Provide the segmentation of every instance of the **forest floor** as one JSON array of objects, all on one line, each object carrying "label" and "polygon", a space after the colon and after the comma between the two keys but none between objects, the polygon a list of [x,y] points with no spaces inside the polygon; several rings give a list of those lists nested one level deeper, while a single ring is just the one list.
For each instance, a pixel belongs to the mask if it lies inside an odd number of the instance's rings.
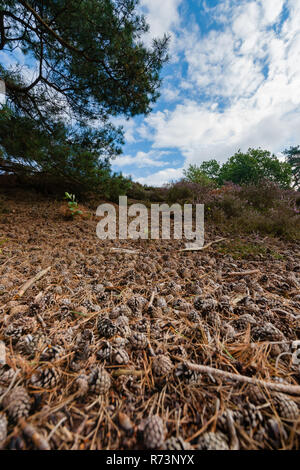
[{"label": "forest floor", "polygon": [[[0,235],[0,447],[12,449],[48,448],[55,449],[206,449],[300,449],[300,367],[294,342],[300,339],[300,246],[296,243],[256,236],[234,236],[196,252],[181,252],[185,241],[118,241],[101,241],[96,236],[97,219],[93,210],[85,207],[83,216],[68,221],[64,215],[63,203],[44,198],[34,193],[15,190],[1,194]],[[206,226],[205,244],[224,237],[215,226]],[[272,385],[254,385],[236,378],[262,379]],[[217,369],[196,371],[190,363]],[[232,373],[232,377],[220,376],[217,371]],[[273,385],[287,386],[282,391]]]}]

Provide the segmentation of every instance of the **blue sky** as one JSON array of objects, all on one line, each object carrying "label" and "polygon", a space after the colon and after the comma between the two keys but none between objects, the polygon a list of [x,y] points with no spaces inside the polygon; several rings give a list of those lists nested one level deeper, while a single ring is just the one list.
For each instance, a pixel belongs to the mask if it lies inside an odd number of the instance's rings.
[{"label": "blue sky", "polygon": [[[148,117],[141,116],[127,121],[120,117],[115,122],[124,126],[126,143],[123,149],[124,154],[113,161],[113,169],[126,175],[131,175],[133,179],[148,185],[160,185],[180,178],[188,164],[198,164],[214,157],[222,163],[239,149],[246,150],[250,147],[262,147],[280,155],[283,150],[300,142],[300,0],[140,0],[140,7],[150,23],[150,32],[145,38],[145,43],[150,44],[153,37],[161,37],[165,33],[171,34],[170,61],[164,68],[161,96]],[[32,79],[32,63],[16,50],[13,57],[0,51],[0,62],[10,66],[22,65],[22,70]]]},{"label": "blue sky", "polygon": [[300,0],[219,0],[141,0],[141,5],[151,27],[148,41],[167,32],[171,33],[170,62],[164,69],[161,97],[148,117],[138,117],[127,122],[117,121],[124,124],[126,141],[123,155],[113,162],[113,170],[120,171],[143,184],[158,185],[180,178],[183,170],[191,163],[198,163],[214,157],[223,162],[240,148],[245,151],[250,147],[263,147],[279,155],[289,145],[300,145]]}]

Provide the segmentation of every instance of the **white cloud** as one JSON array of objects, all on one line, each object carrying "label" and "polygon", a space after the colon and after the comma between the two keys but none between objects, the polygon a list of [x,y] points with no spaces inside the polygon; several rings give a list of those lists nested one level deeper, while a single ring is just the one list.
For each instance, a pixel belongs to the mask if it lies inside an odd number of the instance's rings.
[{"label": "white cloud", "polygon": [[182,177],[182,169],[167,168],[151,175],[144,177],[136,178],[136,181],[142,184],[144,184],[154,186],[158,186],[164,183],[170,182],[170,181],[174,180],[174,181]]},{"label": "white cloud", "polygon": [[113,163],[115,167],[121,168],[127,166],[136,166],[137,168],[154,167],[162,167],[168,165],[168,163],[160,158],[170,153],[166,151],[157,151],[153,150],[147,153],[140,150],[135,156],[125,155],[116,158]]},{"label": "white cloud", "polygon": [[180,18],[178,10],[179,5],[182,3],[182,0],[141,0],[140,4],[144,11],[148,22],[150,26],[150,33],[152,37],[161,37],[167,32],[171,32],[174,27],[178,26],[180,22]]},{"label": "white cloud", "polygon": [[[240,148],[245,151],[249,147],[263,147],[277,153],[290,144],[295,144],[299,134],[300,122],[300,30],[300,1],[288,0],[289,16],[280,30],[279,22],[284,4],[284,0],[264,0],[262,1],[224,2],[218,6],[219,20],[223,12],[226,19],[222,30],[210,31],[204,38],[197,25],[183,32],[185,59],[188,65],[188,73],[181,85],[182,89],[189,98],[179,104],[171,111],[167,109],[158,111],[146,118],[143,130],[144,136],[152,140],[154,149],[175,149],[181,152],[185,159],[185,166],[192,162],[196,164],[212,157],[224,161]],[[144,180],[154,179],[162,184],[182,171],[169,168],[156,173]],[[270,28],[276,23],[278,28]]]}]

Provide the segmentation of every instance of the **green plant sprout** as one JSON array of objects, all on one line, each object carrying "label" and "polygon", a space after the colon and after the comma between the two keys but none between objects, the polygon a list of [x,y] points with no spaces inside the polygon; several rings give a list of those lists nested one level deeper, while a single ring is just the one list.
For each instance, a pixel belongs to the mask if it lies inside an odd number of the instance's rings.
[{"label": "green plant sprout", "polygon": [[6,244],[4,243],[8,241],[7,239],[3,239],[1,240],[0,241],[0,254],[2,254],[2,252],[1,245],[2,245]]},{"label": "green plant sprout", "polygon": [[76,200],[76,198],[74,194],[70,194],[67,192],[65,192],[65,199],[68,200],[68,205],[70,213],[73,219],[76,215],[81,215],[82,213],[83,212],[78,209],[78,204]]}]

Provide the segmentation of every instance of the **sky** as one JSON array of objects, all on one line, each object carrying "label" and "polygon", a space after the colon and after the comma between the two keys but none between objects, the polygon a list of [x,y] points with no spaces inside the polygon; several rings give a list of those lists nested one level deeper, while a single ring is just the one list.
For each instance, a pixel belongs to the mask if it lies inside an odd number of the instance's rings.
[{"label": "sky", "polygon": [[170,59],[162,74],[163,80],[161,96],[149,116],[135,118],[128,121],[117,120],[124,125],[126,142],[122,155],[113,162],[113,169],[132,176],[134,180],[147,185],[159,185],[179,179],[189,164],[197,164],[215,157],[221,164],[240,149],[245,152],[250,147],[261,147],[281,156],[284,149],[300,143],[300,0],[294,0],[141,0],[141,7],[150,25],[150,33],[146,41],[150,42],[151,37],[160,37],[166,32],[171,34]]},{"label": "sky", "polygon": [[[240,149],[245,152],[250,147],[267,149],[282,158],[282,150],[300,143],[300,0],[140,0],[141,11],[145,14],[151,29],[144,41],[150,45],[152,38],[162,37],[165,32],[170,34],[169,62],[162,71],[163,82],[160,97],[147,117],[141,116],[126,121],[121,117],[113,121],[124,126],[126,143],[123,148],[123,154],[112,162],[113,170],[124,174],[143,184],[158,186],[182,178],[184,169],[191,164],[198,164],[213,158],[222,163]],[[21,53],[15,50],[13,58],[0,51],[0,62],[8,65],[21,64],[23,73],[30,69]]]}]

